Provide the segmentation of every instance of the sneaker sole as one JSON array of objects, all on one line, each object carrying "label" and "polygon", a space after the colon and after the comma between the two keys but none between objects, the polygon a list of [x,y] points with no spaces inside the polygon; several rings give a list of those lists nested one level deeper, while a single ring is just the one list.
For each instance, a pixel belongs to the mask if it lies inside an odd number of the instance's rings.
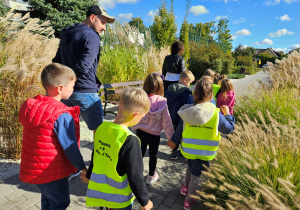
[{"label": "sneaker sole", "polygon": [[178,159],[178,157],[171,157],[172,160],[174,160]]},{"label": "sneaker sole", "polygon": [[187,193],[180,192],[181,195],[187,196]]}]

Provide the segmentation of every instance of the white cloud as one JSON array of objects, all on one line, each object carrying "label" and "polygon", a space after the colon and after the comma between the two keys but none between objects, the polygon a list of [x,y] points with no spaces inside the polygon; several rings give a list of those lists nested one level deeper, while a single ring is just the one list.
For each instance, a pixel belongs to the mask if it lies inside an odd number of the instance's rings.
[{"label": "white cloud", "polygon": [[[228,3],[228,1],[239,1],[237,0],[224,0],[224,2],[224,3]],[[216,1],[223,1],[223,0],[213,0]]]},{"label": "white cloud", "polygon": [[237,24],[239,24],[247,21],[246,20],[245,18],[241,18],[238,20],[236,20],[232,23]]},{"label": "white cloud", "polygon": [[116,0],[117,3],[126,3],[133,4],[138,2],[138,0]]},{"label": "white cloud", "polygon": [[153,22],[154,20],[154,16],[157,15],[158,11],[159,10],[152,11],[154,10],[150,10],[147,15],[148,16],[151,18],[147,18],[147,22]]},{"label": "white cloud", "polygon": [[217,16],[215,19],[216,21],[221,19],[225,19],[229,16],[227,15],[225,16]]},{"label": "white cloud", "polygon": [[286,14],[280,17],[275,18],[277,19],[280,19],[282,21],[291,21],[292,19]]},{"label": "white cloud", "polygon": [[247,36],[252,34],[251,33],[250,31],[246,29],[241,29],[243,30],[240,30],[233,34],[231,38],[233,39],[231,40],[235,40],[238,36],[243,35]]},{"label": "white cloud", "polygon": [[209,12],[209,10],[205,8],[206,7],[202,5],[198,5],[196,6],[192,6],[190,10],[190,12],[196,16],[200,15],[201,14],[205,14]]},{"label": "white cloud", "polygon": [[285,53],[287,53],[294,49],[299,48],[300,46],[299,44],[295,44],[293,45],[292,45],[287,48],[273,48],[274,50],[278,52],[283,51]]},{"label": "white cloud", "polygon": [[273,43],[273,41],[267,38],[266,39],[262,40],[264,41],[258,42],[253,43],[253,45],[265,45],[263,44],[272,45]]},{"label": "white cloud", "polygon": [[109,8],[115,8],[116,4],[122,3],[125,4],[133,4],[138,2],[140,0],[98,0],[100,6],[106,9]]},{"label": "white cloud", "polygon": [[[280,0],[270,0],[263,2],[267,5],[276,5],[280,3]],[[300,1],[300,0],[283,0],[285,3],[290,4],[290,3]]]},{"label": "white cloud", "polygon": [[269,33],[269,37],[280,37],[286,35],[292,35],[295,33],[291,31],[289,31],[286,29],[279,29],[281,30],[277,30],[277,31],[273,33]]},{"label": "white cloud", "polygon": [[115,6],[115,0],[97,0],[99,1],[99,5],[104,8],[114,8]]},{"label": "white cloud", "polygon": [[251,35],[251,32],[250,31],[246,29],[242,29],[242,30],[237,31],[234,35],[238,36],[241,35]]},{"label": "white cloud", "polygon": [[119,14],[118,17],[119,20],[123,20],[127,21],[132,19],[133,15],[132,13],[127,13],[129,14]]}]

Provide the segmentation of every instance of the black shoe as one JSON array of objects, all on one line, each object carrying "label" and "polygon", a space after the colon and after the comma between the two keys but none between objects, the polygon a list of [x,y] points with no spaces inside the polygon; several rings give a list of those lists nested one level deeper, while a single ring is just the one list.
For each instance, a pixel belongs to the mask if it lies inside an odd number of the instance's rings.
[{"label": "black shoe", "polygon": [[75,177],[80,175],[81,173],[81,171],[79,170],[74,173],[70,175],[69,174],[68,181],[69,181]]},{"label": "black shoe", "polygon": [[179,150],[175,150],[177,151],[172,151],[171,156],[170,154],[171,159],[175,160],[178,159],[178,156],[180,152]]}]

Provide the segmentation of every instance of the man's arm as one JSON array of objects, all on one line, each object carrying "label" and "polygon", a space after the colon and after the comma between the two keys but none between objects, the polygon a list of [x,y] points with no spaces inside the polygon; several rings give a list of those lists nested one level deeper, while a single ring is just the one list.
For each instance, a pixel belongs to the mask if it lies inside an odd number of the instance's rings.
[{"label": "man's arm", "polygon": [[99,36],[95,33],[96,34],[91,33],[90,35],[86,37],[83,47],[82,52],[80,58],[75,65],[73,70],[76,74],[77,78],[81,77],[81,76],[86,74],[93,66],[96,59],[98,59],[98,57],[100,49],[100,40]]},{"label": "man's arm", "polygon": [[73,165],[75,167],[80,170],[86,170],[86,167],[82,156],[78,147],[77,140],[75,134],[75,125],[74,120],[71,115],[67,113],[64,113],[59,116],[54,125],[54,130],[56,134],[64,152],[69,160]]}]

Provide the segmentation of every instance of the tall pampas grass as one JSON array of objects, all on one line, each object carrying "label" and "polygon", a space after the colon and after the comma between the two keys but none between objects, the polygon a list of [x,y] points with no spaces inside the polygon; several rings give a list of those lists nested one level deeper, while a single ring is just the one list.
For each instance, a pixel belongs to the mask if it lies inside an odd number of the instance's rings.
[{"label": "tall pampas grass", "polygon": [[52,62],[51,60],[54,56],[58,47],[59,40],[53,37],[54,31],[49,25],[49,21],[39,25],[39,19],[35,19],[29,18],[29,13],[22,17],[18,14],[10,12],[5,17],[0,17],[0,111],[0,155],[5,158],[19,158],[21,149],[21,126],[18,119],[18,113],[21,105],[27,98],[32,97],[39,93],[43,93],[40,84],[40,72],[46,65]]}]

